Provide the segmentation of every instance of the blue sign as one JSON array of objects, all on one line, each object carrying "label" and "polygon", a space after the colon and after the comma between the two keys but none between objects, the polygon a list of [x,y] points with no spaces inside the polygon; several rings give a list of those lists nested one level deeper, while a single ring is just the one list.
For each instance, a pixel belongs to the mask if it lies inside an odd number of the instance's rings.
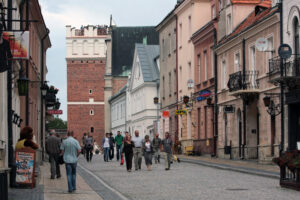
[{"label": "blue sign", "polygon": [[199,96],[197,97],[197,101],[201,101],[206,99],[211,96],[211,91],[209,90],[203,90],[199,92]]}]

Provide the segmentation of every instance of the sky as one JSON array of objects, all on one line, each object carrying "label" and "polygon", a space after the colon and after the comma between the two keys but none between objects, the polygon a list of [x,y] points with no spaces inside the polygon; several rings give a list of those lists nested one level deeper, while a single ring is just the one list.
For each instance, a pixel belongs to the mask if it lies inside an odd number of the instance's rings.
[{"label": "sky", "polygon": [[50,31],[50,36],[52,47],[47,52],[47,66],[48,70],[47,79],[49,81],[48,85],[53,85],[59,89],[57,97],[60,99],[62,109],[64,114],[60,116],[63,120],[67,120],[67,80],[65,54],[66,56],[65,39],[65,26],[70,25],[73,27],[79,28],[83,25],[109,25],[110,15],[112,15],[114,21],[117,26],[157,26],[163,19],[174,7],[177,1],[178,0],[40,0],[40,3],[45,22]]}]

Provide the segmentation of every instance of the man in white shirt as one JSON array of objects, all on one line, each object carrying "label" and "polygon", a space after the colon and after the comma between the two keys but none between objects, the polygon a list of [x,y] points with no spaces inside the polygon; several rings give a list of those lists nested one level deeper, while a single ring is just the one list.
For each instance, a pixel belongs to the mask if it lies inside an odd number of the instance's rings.
[{"label": "man in white shirt", "polygon": [[104,137],[102,141],[102,145],[104,152],[104,161],[107,162],[108,162],[109,156],[110,143],[109,142],[109,133],[106,133],[106,137],[105,138]]},{"label": "man in white shirt", "polygon": [[141,170],[142,156],[142,151],[141,147],[142,149],[143,138],[139,136],[139,132],[137,129],[135,132],[135,137],[132,138],[132,141],[134,144],[133,152],[134,156],[135,170]]}]

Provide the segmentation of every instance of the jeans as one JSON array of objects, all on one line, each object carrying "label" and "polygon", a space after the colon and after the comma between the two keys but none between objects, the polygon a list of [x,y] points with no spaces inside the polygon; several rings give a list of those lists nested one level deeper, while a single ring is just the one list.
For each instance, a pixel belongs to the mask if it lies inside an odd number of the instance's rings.
[{"label": "jeans", "polygon": [[120,145],[116,145],[117,156],[117,160],[119,160],[119,158],[122,159],[122,149],[123,145],[122,144]]},{"label": "jeans", "polygon": [[76,171],[77,163],[65,163],[66,169],[67,178],[68,184],[68,191],[71,192],[74,190],[76,190]]},{"label": "jeans", "polygon": [[109,157],[109,150],[110,148],[109,147],[105,147],[104,150],[104,161],[108,161]]},{"label": "jeans", "polygon": [[59,154],[58,152],[58,154],[54,154],[50,153],[49,155],[49,159],[51,167],[50,170],[51,174],[51,178],[55,178],[55,176],[56,174],[58,178],[59,177],[61,176],[60,170],[60,166],[58,162]]}]

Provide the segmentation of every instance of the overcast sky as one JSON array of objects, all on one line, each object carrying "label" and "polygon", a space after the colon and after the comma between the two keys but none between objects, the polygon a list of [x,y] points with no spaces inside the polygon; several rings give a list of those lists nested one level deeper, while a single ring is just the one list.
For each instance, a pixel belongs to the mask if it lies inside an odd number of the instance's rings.
[{"label": "overcast sky", "polygon": [[109,24],[110,15],[112,14],[113,19],[117,26],[156,26],[174,7],[177,1],[178,0],[40,0],[41,5],[44,18],[47,26],[50,30],[50,38],[53,46],[47,51],[47,65],[48,69],[47,80],[50,81],[49,85],[53,85],[59,89],[58,97],[62,103],[61,108],[64,113],[61,117],[65,120],[67,119],[67,98],[66,79],[65,42],[65,26],[70,25],[78,28],[82,25],[100,25]]}]

